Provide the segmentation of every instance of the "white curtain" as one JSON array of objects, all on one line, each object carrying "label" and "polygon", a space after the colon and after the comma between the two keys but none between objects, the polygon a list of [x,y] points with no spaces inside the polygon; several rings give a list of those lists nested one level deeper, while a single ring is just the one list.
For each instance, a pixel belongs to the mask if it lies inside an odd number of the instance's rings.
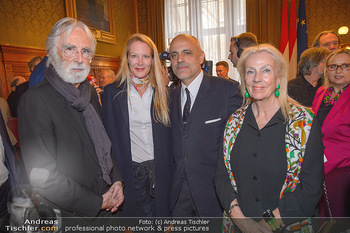
[{"label": "white curtain", "polygon": [[246,0],[164,0],[165,2],[164,16],[165,28],[165,44],[167,49],[172,38],[179,34],[189,34],[194,36],[199,39],[207,60],[213,61],[213,75],[216,76],[215,65],[218,61],[225,61],[229,62],[230,72],[229,76],[238,80],[238,75],[233,68],[232,63],[227,59],[229,52],[230,38],[246,31]]}]

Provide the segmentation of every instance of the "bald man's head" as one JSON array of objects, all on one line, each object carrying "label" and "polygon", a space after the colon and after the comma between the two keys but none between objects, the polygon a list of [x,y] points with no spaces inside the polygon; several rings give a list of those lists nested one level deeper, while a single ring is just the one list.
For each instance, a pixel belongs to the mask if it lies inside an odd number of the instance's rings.
[{"label": "bald man's head", "polygon": [[11,80],[10,85],[12,89],[12,91],[14,91],[16,86],[17,86],[27,81],[26,80],[23,76],[16,76]]},{"label": "bald man's head", "polygon": [[180,34],[173,39],[170,45],[170,49],[169,49],[172,68],[176,76],[187,86],[198,76],[201,71],[201,65],[204,61],[204,53],[202,50],[198,39],[190,35]]}]

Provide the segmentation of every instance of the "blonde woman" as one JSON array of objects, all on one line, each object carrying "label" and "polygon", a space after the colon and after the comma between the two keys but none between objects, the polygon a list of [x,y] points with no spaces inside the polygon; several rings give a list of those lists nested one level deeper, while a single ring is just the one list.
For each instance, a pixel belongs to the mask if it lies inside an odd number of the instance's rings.
[{"label": "blonde woman", "polygon": [[262,44],[257,46],[245,49],[238,63],[238,68],[241,79],[241,90],[245,98],[244,106],[233,113],[227,123],[224,133],[222,145],[218,155],[217,167],[214,182],[219,199],[227,214],[233,221],[238,232],[272,232],[273,228],[265,220],[261,220],[262,216],[275,220],[277,228],[293,223],[294,219],[284,217],[311,217],[316,215],[316,208],[322,194],[323,170],[323,148],[320,127],[312,112],[291,100],[287,93],[287,81],[288,67],[282,55],[274,46]]},{"label": "blonde woman", "polygon": [[112,153],[121,172],[125,186],[124,190],[125,198],[121,212],[121,216],[130,217],[163,217],[170,216],[168,198],[173,167],[172,160],[171,131],[169,126],[168,99],[167,87],[164,82],[163,72],[156,46],[150,38],[142,34],[134,34],[127,39],[122,58],[121,65],[116,82],[106,86],[102,96],[103,116],[106,129],[112,143]]},{"label": "blonde woman", "polygon": [[[326,60],[325,69],[325,84],[317,90],[312,107],[322,127],[323,141],[325,147],[324,152],[326,158],[324,166],[325,170],[325,179],[328,191],[328,196],[333,217],[350,217],[350,202],[348,197],[350,190],[350,99],[350,50],[345,48],[336,50],[330,54]],[[324,217],[329,216],[327,201],[324,196],[319,206],[320,216]]]}]

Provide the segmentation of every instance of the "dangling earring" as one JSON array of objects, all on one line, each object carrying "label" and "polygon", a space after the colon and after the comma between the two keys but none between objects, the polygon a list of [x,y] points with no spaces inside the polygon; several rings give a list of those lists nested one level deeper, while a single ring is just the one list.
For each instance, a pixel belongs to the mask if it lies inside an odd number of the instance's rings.
[{"label": "dangling earring", "polygon": [[249,94],[247,90],[247,88],[245,93],[246,94],[244,94],[246,98],[249,98]]},{"label": "dangling earring", "polygon": [[278,85],[275,91],[275,96],[278,97],[279,97],[280,93],[279,91],[280,87],[280,85]]}]

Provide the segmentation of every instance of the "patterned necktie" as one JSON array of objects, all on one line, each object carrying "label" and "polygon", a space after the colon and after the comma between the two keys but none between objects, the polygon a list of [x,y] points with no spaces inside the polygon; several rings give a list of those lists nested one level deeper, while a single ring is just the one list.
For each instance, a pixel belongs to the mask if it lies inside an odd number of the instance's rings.
[{"label": "patterned necktie", "polygon": [[186,122],[190,113],[191,103],[190,93],[188,89],[186,87],[185,92],[186,90],[187,99],[184,107],[183,114],[183,122]]}]

